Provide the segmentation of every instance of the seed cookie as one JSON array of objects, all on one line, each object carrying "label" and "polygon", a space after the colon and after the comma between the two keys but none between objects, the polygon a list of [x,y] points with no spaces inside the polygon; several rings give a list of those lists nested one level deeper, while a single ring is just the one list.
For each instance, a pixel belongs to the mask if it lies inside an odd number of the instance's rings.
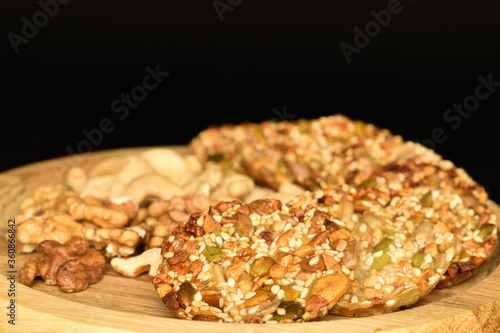
[{"label": "seed cookie", "polygon": [[207,321],[257,323],[299,322],[319,319],[325,315],[345,293],[354,278],[358,260],[357,244],[350,232],[335,222],[330,215],[315,208],[290,210],[278,200],[258,200],[246,205],[237,201],[221,202],[206,212],[191,215],[188,221],[177,227],[173,233],[162,245],[163,261],[153,282],[155,289],[166,305],[178,318]]},{"label": "seed cookie", "polygon": [[358,243],[359,264],[355,279],[346,293],[329,313],[350,316],[366,316],[391,312],[415,303],[426,295],[437,285],[449,266],[455,254],[455,244],[454,235],[440,218],[438,212],[431,207],[424,207],[420,199],[414,196],[402,196],[394,190],[386,188],[356,188],[345,185],[338,189],[328,189],[305,193],[288,204],[290,210],[314,207],[327,212],[334,217],[334,221],[351,231]]},{"label": "seed cookie", "polygon": [[488,204],[477,201],[473,195],[469,192],[470,188],[453,188],[449,187],[436,189],[427,187],[419,187],[406,189],[407,195],[419,197],[424,207],[432,207],[437,211],[440,219],[454,235],[457,242],[456,254],[450,266],[437,286],[441,288],[452,286],[465,280],[474,275],[485,261],[489,259],[495,250],[498,242],[498,229],[496,217]]},{"label": "seed cookie", "polygon": [[387,130],[359,121],[353,121],[341,115],[335,115],[311,120],[302,119],[294,122],[265,121],[259,124],[248,123],[207,128],[191,141],[190,148],[201,161],[215,160],[239,172],[248,174],[259,184],[277,190],[282,183],[295,183],[310,191],[331,186],[360,182],[366,180],[368,176],[381,170],[387,164],[400,158],[436,163],[442,158],[423,146],[410,142],[404,142],[400,136],[394,135]]},{"label": "seed cookie", "polygon": [[[319,189],[318,177],[323,166],[331,161],[331,157],[340,152],[347,146],[355,143],[360,139],[356,134],[357,128],[354,121],[340,115],[311,120],[300,120],[292,122],[267,121],[259,124],[247,123],[236,125],[225,125],[218,127],[211,127],[201,132],[190,144],[191,151],[202,161],[217,160],[239,172],[251,175],[258,184],[277,190],[282,183],[296,183],[308,189]],[[368,136],[379,130],[371,125],[366,132]]]},{"label": "seed cookie", "polygon": [[463,169],[458,168],[449,161],[440,161],[436,163],[430,163],[412,158],[408,159],[397,159],[375,172],[368,174],[361,168],[346,181],[355,186],[387,187],[395,189],[403,196],[417,196],[425,207],[432,207],[438,211],[440,218],[454,235],[457,241],[457,253],[448,271],[443,277],[438,286],[440,288],[448,287],[464,281],[473,276],[482,264],[491,257],[498,243],[498,230],[496,218],[487,202],[488,195],[484,188],[470,178]]}]

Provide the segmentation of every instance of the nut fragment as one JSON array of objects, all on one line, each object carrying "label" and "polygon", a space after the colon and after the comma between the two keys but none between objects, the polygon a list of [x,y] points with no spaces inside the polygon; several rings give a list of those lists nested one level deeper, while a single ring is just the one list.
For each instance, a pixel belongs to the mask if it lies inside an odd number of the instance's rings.
[{"label": "nut fragment", "polygon": [[121,229],[90,228],[84,227],[81,230],[80,234],[92,245],[98,249],[104,249],[107,258],[111,258],[117,256],[127,257],[135,253],[136,248],[139,246],[146,232],[143,229],[136,227]]},{"label": "nut fragment", "polygon": [[17,229],[17,240],[19,243],[19,250],[23,253],[34,251],[37,245],[44,240],[53,240],[63,244],[67,243],[74,236],[79,235],[81,225],[75,222],[71,216],[67,214],[51,211],[27,220],[20,224]]},{"label": "nut fragment", "polygon": [[86,203],[81,199],[70,197],[66,201],[69,208],[69,212],[75,220],[89,220],[104,228],[120,228],[124,227],[129,223],[130,219],[126,212],[119,210]]},{"label": "nut fragment", "polygon": [[33,218],[35,216],[50,210],[63,213],[67,213],[66,198],[76,196],[76,193],[71,191],[65,191],[61,186],[39,186],[34,189],[32,194],[23,200],[20,205],[20,208],[23,218],[20,222],[25,219]]}]

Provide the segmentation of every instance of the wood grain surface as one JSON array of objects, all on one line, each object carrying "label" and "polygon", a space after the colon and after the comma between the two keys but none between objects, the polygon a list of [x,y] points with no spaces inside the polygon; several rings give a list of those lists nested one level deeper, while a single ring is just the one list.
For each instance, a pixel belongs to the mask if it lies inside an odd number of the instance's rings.
[{"label": "wood grain surface", "polygon": [[[126,278],[117,274],[109,267],[101,281],[82,292],[64,293],[55,286],[48,286],[38,279],[30,289],[16,281],[16,326],[8,325],[7,308],[11,298],[7,294],[10,284],[7,279],[7,243],[5,237],[7,221],[15,217],[20,203],[36,186],[61,183],[70,167],[77,165],[87,169],[104,158],[138,152],[147,148],[129,148],[60,158],[23,166],[0,174],[0,223],[2,227],[0,242],[0,295],[2,312],[0,318],[0,331],[18,332],[85,332],[89,331],[124,332],[157,331],[161,330],[192,333],[197,331],[238,332],[379,332],[383,331],[400,332],[500,332],[500,252],[498,248],[492,257],[472,279],[451,288],[436,290],[412,307],[393,313],[370,317],[352,318],[328,315],[322,321],[307,323],[277,325],[229,324],[188,321],[175,318],[165,306],[152,287],[151,279],[145,274],[137,278]],[[33,254],[18,254],[16,258],[16,272]],[[492,202],[496,215],[500,217],[500,207]],[[180,152],[186,152],[186,147],[173,147]]]}]

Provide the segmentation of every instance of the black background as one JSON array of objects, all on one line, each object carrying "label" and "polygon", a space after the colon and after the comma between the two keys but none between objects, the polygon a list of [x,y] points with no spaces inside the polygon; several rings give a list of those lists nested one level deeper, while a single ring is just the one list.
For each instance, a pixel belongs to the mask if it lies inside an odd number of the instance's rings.
[{"label": "black background", "polygon": [[[494,200],[500,202],[499,159],[499,128],[496,118],[500,104],[500,87],[454,130],[442,117],[446,110],[474,93],[480,75],[500,82],[500,6],[497,1],[439,1],[401,0],[402,12],[392,16],[390,23],[347,63],[338,44],[342,42],[353,44],[355,26],[362,28],[373,19],[369,11],[387,9],[387,1],[242,1],[220,20],[212,1],[89,1],[73,0],[59,8],[59,12],[26,45],[21,44],[16,55],[7,37],[8,32],[21,34],[23,15],[30,21],[40,7],[36,0],[2,2],[0,21],[2,25],[2,85],[0,106],[2,113],[0,171],[33,162],[67,154],[66,145],[75,148],[85,138],[81,131],[97,128],[102,118],[110,118],[115,127],[92,151],[137,146],[185,144],[202,129],[213,124],[271,119],[286,106],[288,114],[300,118],[310,118],[337,113],[364,120],[389,129],[409,140],[430,138],[434,128],[442,128],[448,139],[435,147],[436,151],[466,170],[489,191]],[[157,64],[170,75],[121,121],[111,109],[111,102],[142,82],[146,65],[154,68]]]}]

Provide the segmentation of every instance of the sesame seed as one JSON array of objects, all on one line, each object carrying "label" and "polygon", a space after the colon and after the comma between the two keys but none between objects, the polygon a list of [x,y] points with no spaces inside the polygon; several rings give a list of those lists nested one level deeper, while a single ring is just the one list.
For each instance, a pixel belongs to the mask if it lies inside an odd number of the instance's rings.
[{"label": "sesame seed", "polygon": [[303,298],[296,298],[294,301],[297,303],[299,303],[303,306],[305,306],[306,302]]},{"label": "sesame seed", "polygon": [[432,262],[432,260],[433,260],[431,255],[430,254],[426,254],[425,258],[424,259],[425,262],[428,263]]},{"label": "sesame seed", "polygon": [[433,276],[428,279],[431,284],[437,282],[438,279],[439,281],[440,277],[439,275],[435,275]]},{"label": "sesame seed", "polygon": [[482,243],[483,241],[483,239],[481,237],[477,236],[476,236],[472,239],[478,243]]},{"label": "sesame seed", "polygon": [[280,289],[280,286],[276,285],[275,285],[271,288],[271,292],[274,294],[277,294]]},{"label": "sesame seed", "polygon": [[374,261],[373,257],[369,256],[371,257],[366,258],[366,260],[364,261],[366,265],[371,266],[373,263],[373,259]]},{"label": "sesame seed", "polygon": [[448,248],[450,249],[447,249],[445,253],[446,257],[446,261],[449,262],[452,260],[455,254],[454,252],[455,252],[453,248]]},{"label": "sesame seed", "polygon": [[[315,252],[315,255],[320,255],[324,253],[325,252],[321,247],[319,250],[318,248]],[[328,247],[328,244],[327,245]]]},{"label": "sesame seed", "polygon": [[313,266],[317,264],[318,263],[320,258],[317,256],[313,257],[309,262],[309,265]]},{"label": "sesame seed", "polygon": [[254,314],[259,308],[259,306],[257,305],[255,306],[254,306],[248,309],[247,313],[250,315]]},{"label": "sesame seed", "polygon": [[232,307],[234,306],[234,303],[232,302],[227,305],[229,306],[227,306],[222,310],[227,313],[228,311],[231,314]]},{"label": "sesame seed", "polygon": [[193,300],[192,305],[192,307],[201,307],[203,304],[203,302],[199,301]]},{"label": "sesame seed", "polygon": [[194,300],[199,302],[200,301],[202,300],[202,296],[200,292],[196,292],[194,296]]},{"label": "sesame seed", "polygon": [[255,260],[260,258],[264,256],[262,253],[258,253],[258,254],[254,256],[254,258]]},{"label": "sesame seed", "polygon": [[277,314],[280,315],[284,315],[286,314],[286,310],[283,308],[278,308],[277,310]]},{"label": "sesame seed", "polygon": [[269,314],[263,317],[263,321],[267,321],[272,318],[272,314]]},{"label": "sesame seed", "polygon": [[230,287],[234,287],[235,285],[235,280],[233,278],[229,278],[227,281],[227,285]]}]

